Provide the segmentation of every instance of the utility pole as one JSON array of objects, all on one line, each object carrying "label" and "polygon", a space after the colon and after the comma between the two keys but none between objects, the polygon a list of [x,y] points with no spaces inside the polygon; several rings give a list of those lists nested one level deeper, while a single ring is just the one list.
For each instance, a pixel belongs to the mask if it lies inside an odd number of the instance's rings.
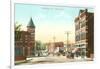
[{"label": "utility pole", "polygon": [[53,38],[54,44],[55,42],[56,37],[54,35]]},{"label": "utility pole", "polygon": [[36,48],[37,42],[35,40],[35,45],[34,52],[34,56],[36,56],[36,50],[37,52]]},{"label": "utility pole", "polygon": [[56,37],[54,35],[53,38],[54,43],[53,48],[53,57],[54,55],[54,54],[55,42]]},{"label": "utility pole", "polygon": [[66,45],[68,45],[66,47],[67,51],[65,50],[65,53],[67,57],[67,52],[69,50],[69,45],[68,47],[69,41],[69,34],[70,34],[68,31],[64,33],[67,35],[67,41]]}]

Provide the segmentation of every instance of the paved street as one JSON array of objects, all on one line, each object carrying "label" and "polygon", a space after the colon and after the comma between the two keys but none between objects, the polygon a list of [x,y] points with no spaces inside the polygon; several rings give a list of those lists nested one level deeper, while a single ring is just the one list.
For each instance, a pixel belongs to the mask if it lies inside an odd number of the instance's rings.
[{"label": "paved street", "polygon": [[66,57],[64,56],[50,56],[46,57],[41,57],[37,58],[37,57],[32,59],[32,60],[29,61],[34,64],[35,63],[59,63],[66,62]]},{"label": "paved street", "polygon": [[24,64],[25,65],[29,64],[30,65],[35,64],[39,64],[52,63],[62,63],[73,62],[86,61],[90,61],[92,59],[83,59],[79,58],[75,59],[77,58],[73,59],[69,59],[64,56],[49,56],[45,57],[39,57],[27,58],[27,62],[25,63],[20,64],[20,65]]}]

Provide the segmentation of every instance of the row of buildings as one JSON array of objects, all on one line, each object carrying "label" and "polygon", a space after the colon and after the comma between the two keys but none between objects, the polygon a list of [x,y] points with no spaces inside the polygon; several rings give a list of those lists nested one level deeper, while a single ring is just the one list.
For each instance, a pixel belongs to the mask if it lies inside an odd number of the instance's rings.
[{"label": "row of buildings", "polygon": [[[50,44],[50,42],[48,46],[50,48],[48,48],[50,53],[55,53],[55,52],[58,47],[59,51],[62,47],[63,51],[64,51],[71,53],[75,53],[73,54],[77,56],[77,52],[78,53],[80,57],[93,58],[94,56],[94,13],[93,12],[89,12],[88,9],[84,9],[86,10],[80,10],[78,16],[76,17],[74,23],[75,21],[75,44],[67,44],[67,46],[66,45],[65,47],[63,42],[55,42]],[[66,50],[67,47],[67,51]],[[68,53],[67,54],[68,56]]]},{"label": "row of buildings", "polygon": [[49,42],[51,43],[46,43],[46,44],[48,51],[48,55],[58,55],[59,53],[63,53],[64,51],[64,43],[62,42]]},{"label": "row of buildings", "polygon": [[[20,37],[15,38],[15,63],[19,62],[23,62],[26,61],[26,58],[31,57],[35,57],[33,56],[40,55],[41,57],[42,51],[38,50],[39,51],[36,50],[37,46],[36,48],[37,44],[36,46],[35,33],[35,26],[33,21],[32,18],[31,18],[27,26],[27,31],[21,31],[17,30],[19,31],[15,30],[15,35],[16,37],[18,33],[18,37],[19,35]],[[64,43],[62,42],[58,42],[52,43],[54,42],[50,43],[46,43],[45,45],[47,50],[48,50],[48,54],[53,54],[62,50],[64,46]]]},{"label": "row of buildings", "polygon": [[[33,22],[32,18],[31,18],[27,26],[27,31],[19,31],[15,30],[15,36],[18,36],[15,38],[15,61],[27,60],[25,59],[28,57],[34,56],[35,46],[35,26]],[[19,35],[17,35],[17,34],[18,34]]]},{"label": "row of buildings", "polygon": [[87,9],[83,10],[80,10],[78,15],[75,19],[75,44],[76,48],[80,49],[81,56],[83,52],[84,54],[85,52],[86,57],[91,58],[93,58],[94,52],[94,13],[90,12],[89,13]]},{"label": "row of buildings", "polygon": [[[71,54],[72,53],[74,53],[74,57],[76,54],[76,57],[78,52],[79,55],[77,56],[89,58],[93,58],[94,56],[94,13],[93,12],[89,12],[88,9],[84,9],[86,10],[80,10],[78,16],[76,17],[74,23],[75,21],[75,44],[67,44],[67,46],[64,46],[63,42],[58,42],[52,43],[52,45],[49,44],[48,47],[49,45],[49,51],[50,49],[51,53],[55,53],[56,49],[59,48],[57,49],[61,49],[62,47],[63,51],[68,52],[69,52],[69,54],[67,52],[67,55]],[[67,47],[67,51],[66,50]],[[57,44],[57,47],[56,46]],[[62,46],[59,46],[60,45]]]},{"label": "row of buildings", "polygon": [[[94,38],[94,13],[88,12],[88,11],[86,8],[85,10],[81,10],[80,9],[79,14],[75,19],[75,44],[73,45],[75,50],[76,48],[79,50],[77,50],[82,56],[82,53],[84,53],[86,57],[90,58],[93,57],[94,53],[94,40],[93,42]],[[36,50],[35,43],[36,45],[35,40],[35,26],[33,21],[32,18],[31,18],[27,26],[27,31],[16,31],[15,29],[15,36],[17,36],[17,34],[20,34],[20,38],[15,38],[15,61],[27,60],[26,59],[27,57],[31,57],[35,55]],[[53,43],[48,43],[45,45],[49,47],[46,48],[48,48],[48,52],[49,54],[53,54],[58,51],[64,51],[66,47],[64,47],[64,43],[62,42],[55,42]]]}]

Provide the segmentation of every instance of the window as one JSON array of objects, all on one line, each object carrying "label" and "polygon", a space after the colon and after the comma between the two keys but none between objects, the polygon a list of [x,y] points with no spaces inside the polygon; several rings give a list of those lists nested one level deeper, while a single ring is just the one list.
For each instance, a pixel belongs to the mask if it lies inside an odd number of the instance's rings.
[{"label": "window", "polygon": [[81,28],[85,26],[86,26],[86,20],[80,22],[81,26]]},{"label": "window", "polygon": [[76,25],[75,29],[77,30],[80,29],[80,25]]},{"label": "window", "polygon": [[15,48],[15,56],[22,56],[23,54],[23,49],[21,48]]},{"label": "window", "polygon": [[25,34],[25,40],[29,39],[28,38],[27,34],[26,36]]},{"label": "window", "polygon": [[31,33],[31,35],[35,35],[35,33]]},{"label": "window", "polygon": [[86,33],[84,32],[85,33],[81,33],[81,40],[87,39],[86,38]]},{"label": "window", "polygon": [[76,41],[79,41],[80,39],[80,35],[76,35]]},{"label": "window", "polygon": [[81,23],[81,28],[85,26],[86,26],[86,22],[85,21]]}]

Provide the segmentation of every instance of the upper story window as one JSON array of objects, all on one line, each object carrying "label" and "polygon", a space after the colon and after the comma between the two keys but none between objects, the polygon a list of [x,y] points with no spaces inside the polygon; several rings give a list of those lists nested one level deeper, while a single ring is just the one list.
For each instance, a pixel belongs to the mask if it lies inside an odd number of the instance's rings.
[{"label": "upper story window", "polygon": [[76,25],[75,27],[75,31],[76,30],[80,29],[80,25]]},{"label": "upper story window", "polygon": [[31,35],[35,35],[35,33],[31,33]]},{"label": "upper story window", "polygon": [[80,40],[80,35],[76,35],[75,40],[78,41]]},{"label": "upper story window", "polygon": [[81,40],[87,39],[86,38],[86,32],[82,32],[81,35]]},{"label": "upper story window", "polygon": [[81,28],[86,26],[86,22],[82,22],[84,23],[81,23]]}]

